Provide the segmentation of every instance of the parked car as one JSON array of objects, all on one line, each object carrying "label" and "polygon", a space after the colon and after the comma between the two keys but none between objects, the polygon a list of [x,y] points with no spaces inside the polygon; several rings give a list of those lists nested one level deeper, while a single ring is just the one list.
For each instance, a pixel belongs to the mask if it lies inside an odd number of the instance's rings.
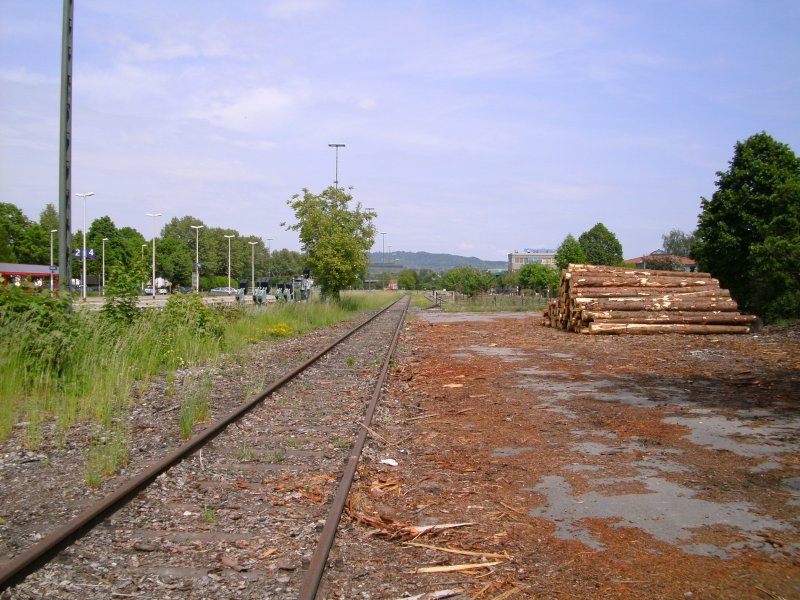
[{"label": "parked car", "polygon": [[145,296],[146,295],[152,295],[153,293],[153,288],[149,286],[147,287],[145,287],[143,292]]},{"label": "parked car", "polygon": [[237,290],[231,287],[218,287],[216,288],[212,288],[210,291],[211,294],[225,294],[229,295],[236,294]]},{"label": "parked car", "polygon": [[158,288],[157,293],[160,295],[166,295],[168,292],[166,288]]}]

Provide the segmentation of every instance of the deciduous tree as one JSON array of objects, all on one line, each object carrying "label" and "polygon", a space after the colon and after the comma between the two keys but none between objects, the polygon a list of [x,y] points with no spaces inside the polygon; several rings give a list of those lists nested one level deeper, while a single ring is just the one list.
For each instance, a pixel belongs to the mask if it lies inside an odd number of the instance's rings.
[{"label": "deciduous tree", "polygon": [[353,210],[349,205],[353,197],[340,188],[330,186],[317,196],[304,188],[302,195],[297,195],[286,202],[294,211],[298,223],[287,226],[288,230],[297,231],[313,277],[321,285],[322,297],[338,299],[340,290],[353,285],[359,275],[365,272],[368,264],[367,253],[374,243],[376,229],[372,222],[377,214],[371,210],[364,210],[359,202]]},{"label": "deciduous tree", "polygon": [[686,233],[679,229],[673,229],[667,234],[662,234],[662,249],[669,255],[685,257],[690,257],[692,254],[692,246],[694,242],[694,235]]},{"label": "deciduous tree", "polygon": [[519,270],[518,275],[519,285],[525,289],[529,289],[542,294],[548,294],[559,288],[560,282],[560,276],[559,272],[543,264],[526,264]]},{"label": "deciduous tree", "polygon": [[557,249],[555,257],[556,264],[559,270],[564,269],[570,264],[585,264],[587,259],[584,251],[581,245],[572,234],[568,234]]},{"label": "deciduous tree", "polygon": [[736,144],[728,170],[717,172],[716,190],[711,199],[702,198],[693,258],[699,261],[701,270],[707,270],[720,280],[722,286],[728,288],[742,309],[772,320],[800,315],[800,160],[788,146],[775,140],[764,131]]},{"label": "deciduous tree", "polygon": [[449,290],[453,290],[466,295],[473,296],[481,292],[484,292],[491,288],[494,283],[494,279],[492,275],[481,271],[473,267],[467,266],[453,268],[447,271],[442,278],[442,285]]},{"label": "deciduous tree", "polygon": [[603,223],[598,223],[593,227],[579,236],[580,245],[584,252],[588,264],[617,266],[622,264],[623,256],[622,247],[615,234],[608,230]]}]

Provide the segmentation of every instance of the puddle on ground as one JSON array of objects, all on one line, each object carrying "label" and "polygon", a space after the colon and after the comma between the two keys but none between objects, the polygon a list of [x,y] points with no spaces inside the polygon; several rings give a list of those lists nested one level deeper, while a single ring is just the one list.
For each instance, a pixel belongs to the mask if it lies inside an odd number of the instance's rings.
[{"label": "puddle on ground", "polygon": [[504,358],[510,361],[520,361],[529,354],[520,349],[494,346],[482,346],[474,345],[469,347],[470,351],[478,355]]},{"label": "puddle on ground", "polygon": [[782,415],[779,422],[751,424],[743,420],[710,414],[688,417],[670,417],[663,419],[664,423],[686,426],[692,431],[683,437],[698,445],[720,450],[726,450],[741,456],[753,458],[768,457],[800,450],[800,444],[797,440],[800,432],[800,418]]},{"label": "puddle on ground", "polygon": [[[657,540],[677,546],[689,554],[729,558],[732,551],[747,547],[768,552],[775,552],[757,533],[767,530],[785,531],[791,529],[787,523],[753,512],[757,507],[745,502],[717,503],[695,498],[695,491],[659,477],[635,478],[651,492],[606,496],[594,491],[574,496],[571,485],[561,476],[544,476],[536,486],[522,490],[545,495],[548,505],[530,510],[529,516],[549,519],[556,527],[555,537],[564,540],[576,540],[599,552],[606,548],[581,521],[589,519],[610,519],[612,528],[639,528]],[[691,543],[693,532],[712,525],[732,527],[741,531],[747,541],[723,547]],[[618,480],[608,480],[612,484]]]},{"label": "puddle on ground", "polygon": [[514,448],[507,447],[503,448],[498,448],[492,451],[490,455],[492,457],[502,457],[517,456],[523,453],[532,451],[535,449],[531,447]]},{"label": "puddle on ground", "polygon": [[514,385],[525,389],[546,392],[551,397],[543,397],[542,401],[550,403],[570,400],[579,395],[588,396],[597,401],[614,403],[643,408],[659,406],[666,404],[682,404],[687,400],[687,396],[682,390],[666,387],[648,387],[646,394],[625,388],[632,382],[629,378],[609,379],[599,379],[580,381],[562,381],[560,375],[552,376],[546,371],[537,371],[533,369],[522,369],[516,372],[525,376]]}]

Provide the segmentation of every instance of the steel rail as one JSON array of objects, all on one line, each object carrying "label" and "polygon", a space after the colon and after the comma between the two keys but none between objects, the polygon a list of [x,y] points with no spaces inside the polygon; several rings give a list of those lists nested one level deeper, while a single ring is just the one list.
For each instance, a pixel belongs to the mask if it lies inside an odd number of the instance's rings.
[{"label": "steel rail", "polygon": [[19,582],[42,566],[59,551],[89,530],[93,525],[118,510],[143,488],[168,469],[184,459],[218,435],[229,425],[240,418],[341,343],[399,302],[401,297],[344,334],[303,363],[286,374],[260,394],[219,419],[161,459],[155,461],[97,502],[74,517],[63,526],[54,530],[35,544],[0,567],[0,592]]},{"label": "steel rail", "polygon": [[316,596],[345,505],[367,437],[368,431],[386,379],[390,362],[395,350],[410,301],[408,296],[407,301],[387,352],[385,360],[377,381],[356,442],[350,451],[347,464],[339,484],[332,504],[300,591],[299,600],[314,600]]}]

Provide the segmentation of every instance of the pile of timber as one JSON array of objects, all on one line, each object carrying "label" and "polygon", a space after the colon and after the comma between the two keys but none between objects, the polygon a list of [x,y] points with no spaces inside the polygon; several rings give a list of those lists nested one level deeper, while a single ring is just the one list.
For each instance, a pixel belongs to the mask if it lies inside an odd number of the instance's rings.
[{"label": "pile of timber", "polygon": [[710,274],[651,270],[638,270],[633,268],[572,264],[563,270],[558,297],[550,303],[544,314],[543,325],[575,332],[591,334],[610,334],[633,333],[640,334],[673,333],[704,334],[748,333],[756,329],[759,322],[757,316],[740,314],[736,303]]}]

